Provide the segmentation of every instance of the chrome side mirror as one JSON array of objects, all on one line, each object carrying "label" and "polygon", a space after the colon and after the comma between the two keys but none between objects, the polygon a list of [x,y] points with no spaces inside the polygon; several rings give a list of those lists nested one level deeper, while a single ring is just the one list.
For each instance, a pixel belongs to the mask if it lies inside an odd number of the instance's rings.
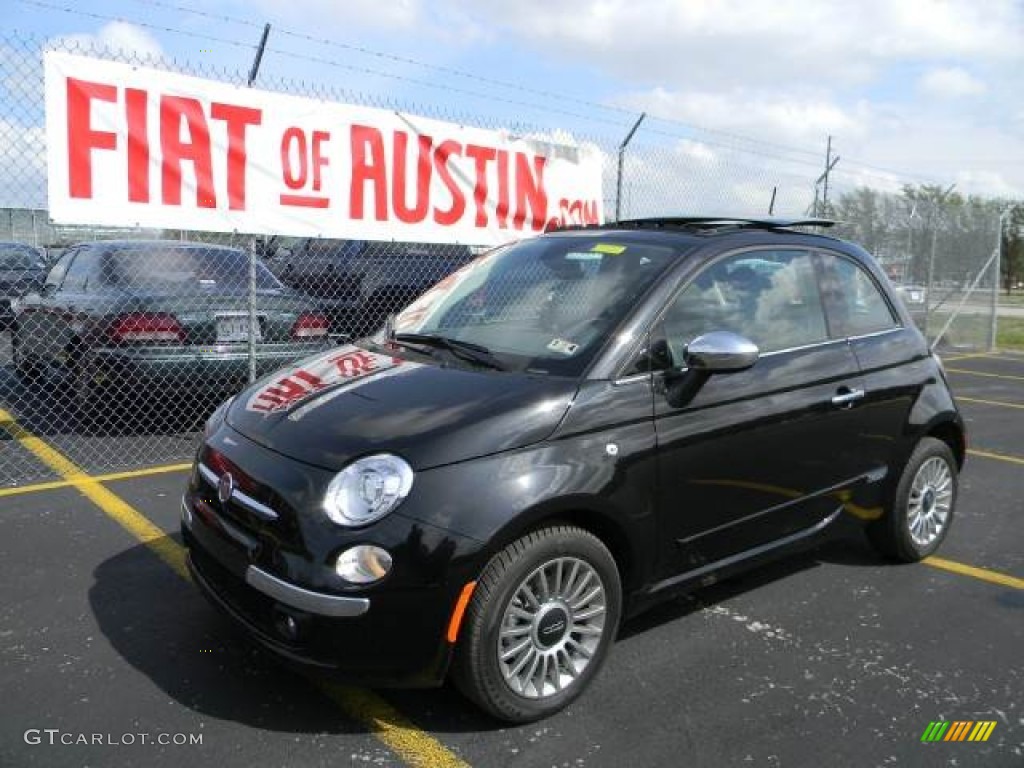
[{"label": "chrome side mirror", "polygon": [[686,365],[689,369],[709,373],[725,373],[745,370],[753,366],[759,358],[759,348],[747,338],[728,331],[713,331],[697,337],[687,346],[684,357]]}]

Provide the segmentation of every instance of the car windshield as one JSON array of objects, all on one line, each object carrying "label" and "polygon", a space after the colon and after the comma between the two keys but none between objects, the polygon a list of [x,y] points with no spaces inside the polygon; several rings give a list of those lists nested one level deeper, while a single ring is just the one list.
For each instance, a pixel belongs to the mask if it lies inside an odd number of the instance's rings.
[{"label": "car windshield", "polygon": [[680,252],[676,248],[615,237],[547,236],[490,251],[448,277],[398,314],[392,327],[400,341],[403,334],[430,335],[481,346],[501,361],[505,369],[570,376],[580,375],[611,333],[660,274],[673,262]]},{"label": "car windshield", "polygon": [[39,252],[27,246],[13,245],[0,246],[0,269],[7,270],[17,270],[41,268],[43,260]]},{"label": "car windshield", "polygon": [[[176,292],[189,292],[201,289],[224,291],[246,291],[249,281],[248,255],[241,251],[216,247],[157,246],[134,246],[119,248],[111,252],[107,274],[109,282],[121,288],[136,289],[153,289]],[[256,265],[256,290],[282,290],[282,286],[273,275],[260,261]]]}]

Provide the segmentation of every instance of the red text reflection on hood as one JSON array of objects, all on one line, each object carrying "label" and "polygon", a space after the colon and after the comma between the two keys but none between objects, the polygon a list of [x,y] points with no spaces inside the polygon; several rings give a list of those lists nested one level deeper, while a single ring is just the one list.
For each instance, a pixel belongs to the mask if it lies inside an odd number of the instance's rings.
[{"label": "red text reflection on hood", "polygon": [[351,346],[346,346],[331,351],[313,359],[274,378],[251,395],[246,403],[246,410],[265,413],[272,413],[288,409],[292,405],[339,382],[351,382],[393,368],[403,362],[398,358],[373,353]]}]

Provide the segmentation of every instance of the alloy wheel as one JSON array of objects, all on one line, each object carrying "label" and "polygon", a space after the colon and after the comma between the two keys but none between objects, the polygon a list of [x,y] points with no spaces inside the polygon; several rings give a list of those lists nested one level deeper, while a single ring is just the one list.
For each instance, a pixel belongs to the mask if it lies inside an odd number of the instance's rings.
[{"label": "alloy wheel", "polygon": [[952,471],[948,464],[942,457],[933,456],[921,465],[914,477],[907,502],[907,522],[911,538],[917,547],[926,548],[942,535],[949,519],[952,506],[953,492],[953,480]]},{"label": "alloy wheel", "polygon": [[502,616],[497,643],[499,666],[504,680],[511,690],[524,698],[542,699],[561,693],[580,676],[591,662],[605,632],[607,600],[605,587],[598,572],[584,560],[573,557],[561,557],[546,562],[531,572],[517,587]]}]

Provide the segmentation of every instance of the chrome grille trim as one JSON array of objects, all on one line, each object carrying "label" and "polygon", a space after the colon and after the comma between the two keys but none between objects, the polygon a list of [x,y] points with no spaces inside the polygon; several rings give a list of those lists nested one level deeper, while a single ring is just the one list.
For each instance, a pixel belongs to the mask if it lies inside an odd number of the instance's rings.
[{"label": "chrome grille trim", "polygon": [[[275,510],[245,494],[237,489],[232,490],[231,499],[266,521],[278,520],[279,516]],[[197,464],[199,472],[205,480],[216,488],[219,482],[220,476],[201,462]]]}]

